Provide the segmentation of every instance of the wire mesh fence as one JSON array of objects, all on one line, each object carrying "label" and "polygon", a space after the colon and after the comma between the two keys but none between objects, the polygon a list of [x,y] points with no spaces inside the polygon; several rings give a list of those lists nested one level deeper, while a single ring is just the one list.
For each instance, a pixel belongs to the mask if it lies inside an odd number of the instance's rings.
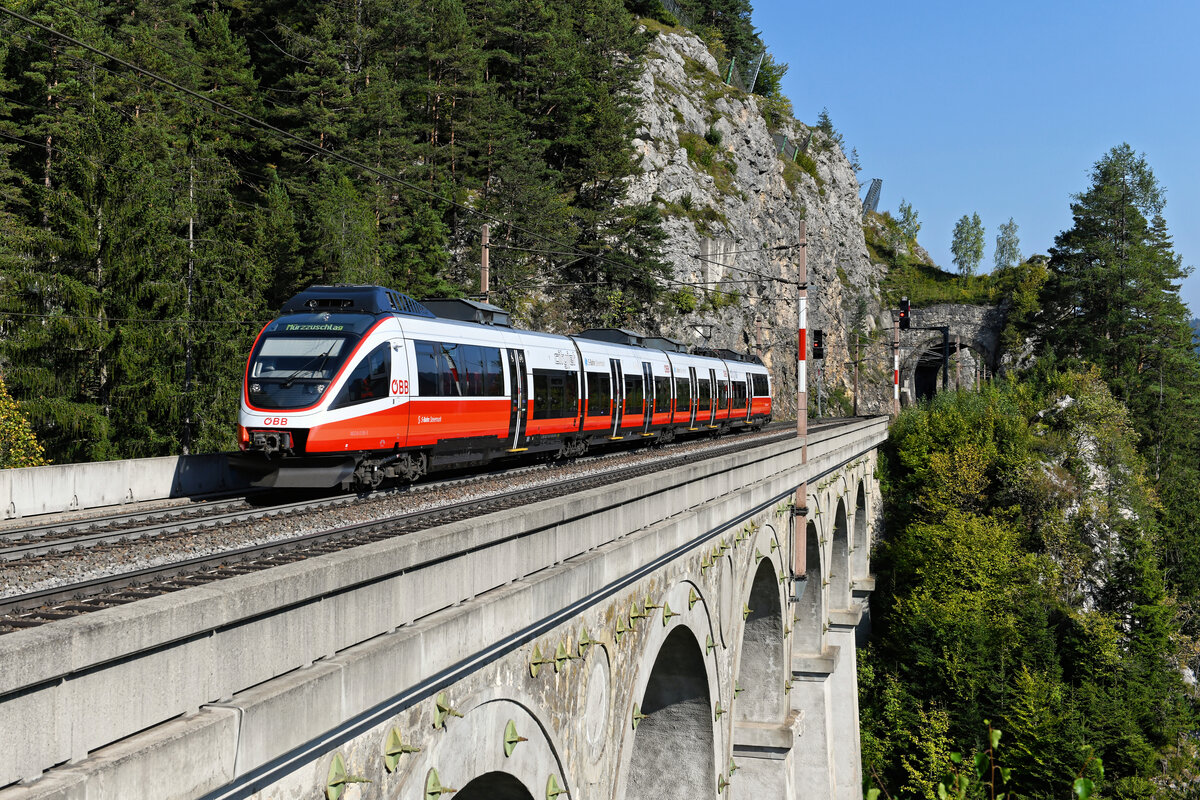
[{"label": "wire mesh fence", "polygon": [[788,160],[796,161],[800,154],[806,153],[808,146],[811,141],[812,135],[811,131],[809,131],[803,143],[799,143],[793,140],[781,133],[773,133],[772,137],[776,146],[778,153]]},{"label": "wire mesh fence", "polygon": [[[744,65],[738,64],[736,57],[731,59],[722,76],[724,82],[744,92],[752,93],[757,79],[758,74],[766,54],[765,48],[760,54],[749,63]],[[682,25],[692,31],[697,31],[699,27],[697,20],[674,0],[660,0],[663,7],[668,12]]]}]

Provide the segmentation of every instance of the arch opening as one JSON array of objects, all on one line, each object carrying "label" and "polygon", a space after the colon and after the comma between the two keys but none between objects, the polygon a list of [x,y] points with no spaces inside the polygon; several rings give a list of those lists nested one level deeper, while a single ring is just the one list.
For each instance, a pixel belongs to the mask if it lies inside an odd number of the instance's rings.
[{"label": "arch opening", "polygon": [[831,552],[830,575],[830,603],[833,608],[844,609],[849,607],[851,594],[849,568],[848,523],[846,509],[844,503],[840,498],[837,502]]},{"label": "arch opening", "polygon": [[870,542],[868,533],[865,486],[865,480],[859,481],[856,495],[853,525],[853,577],[866,577],[869,573]]},{"label": "arch opening", "polygon": [[533,796],[521,781],[506,772],[493,771],[476,777],[454,795],[457,800],[533,800]]},{"label": "arch opening", "polygon": [[668,635],[655,660],[641,704],[642,718],[635,732],[626,797],[630,800],[657,800],[664,797],[711,797],[715,787],[713,722],[708,681],[701,647],[689,629],[680,626]]},{"label": "arch opening", "polygon": [[756,571],[747,602],[750,612],[745,623],[738,670],[738,682],[743,692],[735,699],[736,718],[743,721],[770,722],[782,720],[786,713],[780,688],[786,679],[784,668],[783,620],[777,580],[771,560],[763,558]]},{"label": "arch opening", "polygon": [[793,635],[796,652],[808,654],[820,654],[823,650],[822,643],[823,623],[825,615],[822,556],[818,533],[814,521],[808,521],[804,539],[806,551],[805,575],[795,581],[796,609]]}]

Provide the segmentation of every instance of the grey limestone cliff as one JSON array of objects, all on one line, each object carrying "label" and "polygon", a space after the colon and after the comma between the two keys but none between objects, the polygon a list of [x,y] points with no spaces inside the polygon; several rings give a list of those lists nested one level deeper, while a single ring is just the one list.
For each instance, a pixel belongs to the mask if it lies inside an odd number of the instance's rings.
[{"label": "grey limestone cliff", "polygon": [[[700,40],[682,29],[658,33],[636,91],[643,98],[636,142],[643,172],[630,186],[630,202],[656,201],[666,214],[667,258],[674,266],[678,306],[686,308],[698,299],[696,307],[681,315],[663,314],[660,333],[691,343],[757,353],[770,368],[776,385],[777,417],[788,417],[795,412],[797,297],[795,282],[802,220],[806,221],[810,327],[826,331],[826,360],[810,370],[810,403],[815,409],[818,380],[826,396],[825,404],[841,414],[850,412],[854,328],[862,333],[863,359],[860,380],[859,413],[884,413],[891,399],[889,335],[890,318],[880,308],[878,286],[883,267],[871,263],[864,240],[858,177],[840,148],[821,132],[789,119],[769,128],[759,98],[722,84],[715,61]],[[781,139],[804,146],[801,159],[788,159],[778,151]]]}]

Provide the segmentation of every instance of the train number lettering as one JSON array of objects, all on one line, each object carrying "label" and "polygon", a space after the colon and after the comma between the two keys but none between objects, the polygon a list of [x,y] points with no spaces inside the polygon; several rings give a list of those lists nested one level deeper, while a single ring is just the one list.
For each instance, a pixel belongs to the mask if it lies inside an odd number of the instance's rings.
[{"label": "train number lettering", "polygon": [[268,426],[286,426],[289,420],[285,417],[268,417],[263,419],[263,425]]},{"label": "train number lettering", "polygon": [[391,383],[391,393],[395,395],[409,394],[409,382],[406,380],[393,379]]}]

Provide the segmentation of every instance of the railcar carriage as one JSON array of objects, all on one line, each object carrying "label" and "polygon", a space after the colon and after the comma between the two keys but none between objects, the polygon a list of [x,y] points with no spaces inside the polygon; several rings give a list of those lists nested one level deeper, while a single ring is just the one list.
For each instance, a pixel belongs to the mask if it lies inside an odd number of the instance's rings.
[{"label": "railcar carriage", "polygon": [[240,453],[230,457],[234,468],[250,473],[256,485],[276,487],[373,487],[386,478],[415,479],[431,469],[468,466],[526,452],[575,457],[592,445],[628,441],[667,440],[686,432],[721,433],[735,426],[761,426],[771,415],[770,383],[765,367],[734,353],[690,354],[671,340],[649,339],[618,329],[592,330],[570,337],[510,329],[506,324],[485,324],[503,311],[470,301],[435,301],[441,317],[405,295],[375,286],[316,286],[287,301],[280,316],[261,331],[247,362],[239,421]]}]

